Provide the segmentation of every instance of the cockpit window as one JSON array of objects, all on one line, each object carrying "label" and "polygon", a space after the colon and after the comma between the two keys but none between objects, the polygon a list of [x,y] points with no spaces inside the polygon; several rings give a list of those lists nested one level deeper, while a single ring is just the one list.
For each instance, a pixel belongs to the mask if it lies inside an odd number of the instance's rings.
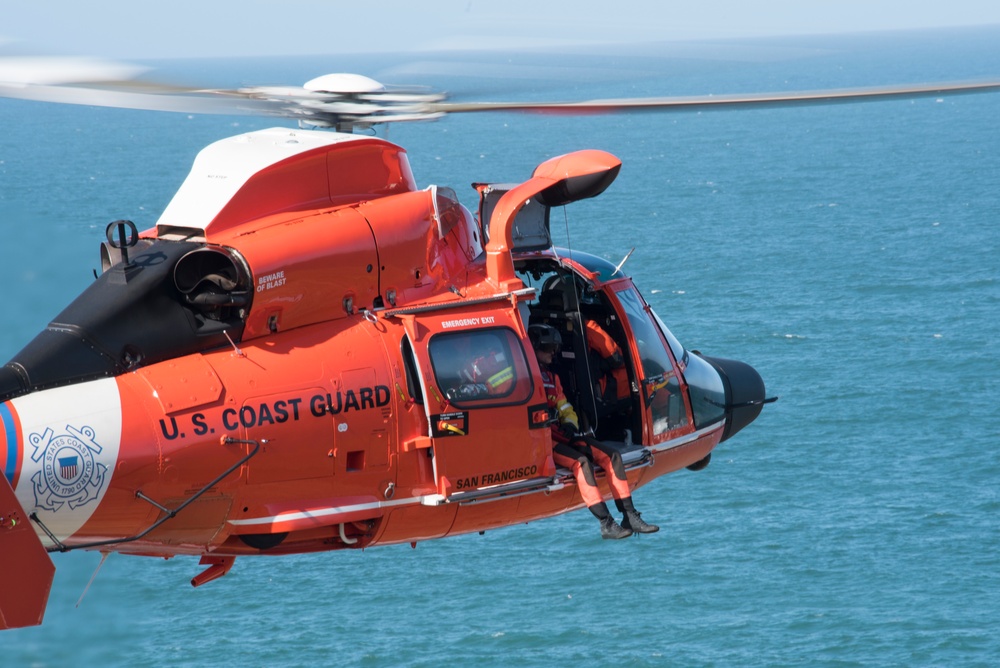
[{"label": "cockpit window", "polygon": [[431,338],[428,348],[431,364],[439,387],[452,405],[463,408],[514,404],[526,402],[533,392],[533,385],[524,351],[516,334],[508,328],[491,328],[438,334]]},{"label": "cockpit window", "polygon": [[673,364],[662,343],[658,329],[654,326],[646,312],[645,306],[634,289],[630,288],[618,293],[617,295],[625,310],[637,342],[644,374],[648,378],[673,373]]},{"label": "cockpit window", "polygon": [[635,338],[643,371],[643,397],[652,414],[654,436],[688,425],[688,417],[681,392],[679,380],[658,325],[654,322],[643,301],[632,286],[618,292],[617,296],[624,309]]},{"label": "cockpit window", "polygon": [[650,312],[658,325],[672,352],[675,360],[682,365],[686,363],[686,351],[682,345],[670,331],[653,309],[649,308]]}]

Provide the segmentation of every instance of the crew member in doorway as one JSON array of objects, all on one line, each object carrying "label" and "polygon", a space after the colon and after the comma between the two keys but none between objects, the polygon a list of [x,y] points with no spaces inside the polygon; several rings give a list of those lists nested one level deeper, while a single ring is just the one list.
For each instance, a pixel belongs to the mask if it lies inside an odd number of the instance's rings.
[{"label": "crew member in doorway", "polygon": [[[537,324],[529,327],[529,337],[538,358],[549,408],[555,411],[559,422],[553,426],[553,456],[556,464],[573,470],[582,497],[588,508],[600,522],[602,538],[609,539],[625,538],[635,533],[654,533],[660,528],[644,521],[634,507],[620,454],[592,437],[580,433],[578,417],[571,403],[567,400],[558,377],[550,368],[562,342],[559,332],[549,325]],[[607,474],[616,506],[624,514],[621,525],[615,522],[603,500],[595,479],[593,465],[596,461]]]}]

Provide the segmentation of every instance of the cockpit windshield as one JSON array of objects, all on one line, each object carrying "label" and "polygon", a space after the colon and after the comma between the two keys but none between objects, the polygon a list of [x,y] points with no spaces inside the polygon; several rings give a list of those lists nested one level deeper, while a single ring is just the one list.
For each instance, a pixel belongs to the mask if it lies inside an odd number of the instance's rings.
[{"label": "cockpit windshield", "polygon": [[670,331],[653,309],[650,307],[649,311],[652,315],[659,327],[664,337],[667,341],[675,360],[682,365],[686,363],[687,353],[682,345]]},{"label": "cockpit windshield", "polygon": [[[678,375],[664,341],[669,341],[672,348],[675,341],[671,335],[668,339],[665,330],[661,338],[661,327],[651,318],[652,310],[648,309],[634,287],[629,286],[616,294],[626,314],[638,347],[643,374],[643,396],[652,413],[654,436],[688,425],[688,417],[681,392]],[[683,352],[678,342],[677,347]]]}]

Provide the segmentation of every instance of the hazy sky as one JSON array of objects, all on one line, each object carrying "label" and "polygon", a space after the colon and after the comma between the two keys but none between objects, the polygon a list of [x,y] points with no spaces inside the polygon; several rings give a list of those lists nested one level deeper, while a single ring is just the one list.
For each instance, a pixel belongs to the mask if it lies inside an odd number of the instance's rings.
[{"label": "hazy sky", "polygon": [[13,40],[17,48],[58,53],[133,58],[234,55],[274,55],[509,46],[521,44],[562,45],[577,42],[607,42],[750,37],[767,35],[829,33],[993,24],[1000,24],[1000,1],[991,0],[689,0],[682,3],[675,0],[360,0],[170,0],[156,3],[139,0],[0,0],[0,39]]}]

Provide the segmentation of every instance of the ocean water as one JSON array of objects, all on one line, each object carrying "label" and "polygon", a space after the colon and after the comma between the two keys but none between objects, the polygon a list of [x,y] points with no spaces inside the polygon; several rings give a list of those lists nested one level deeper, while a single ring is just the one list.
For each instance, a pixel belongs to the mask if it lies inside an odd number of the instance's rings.
[{"label": "ocean water", "polygon": [[[594,521],[585,511],[503,530],[406,546],[292,557],[239,559],[228,576],[195,590],[187,582],[201,570],[195,558],[164,560],[110,555],[79,605],[100,554],[55,554],[56,578],[43,626],[0,633],[1,666],[435,666],[439,665],[818,666],[994,666],[1000,659],[1000,343],[1000,93],[880,103],[753,111],[588,117],[472,116],[392,128],[388,137],[407,148],[419,184],[451,185],[473,206],[472,181],[521,181],[544,159],[577,148],[601,148],[624,159],[620,177],[603,196],[567,207],[566,221],[554,219],[560,243],[618,260],[637,247],[624,268],[685,346],[753,363],[779,401],[717,451],[708,469],[664,477],[637,491],[636,504],[662,532],[618,542],[601,541]],[[1000,28],[657,46],[576,54],[429,54],[352,58],[158,62],[171,75],[220,84],[298,82],[328,71],[357,71],[389,80],[425,82],[478,96],[575,98],[740,92],[1000,77]],[[106,222],[122,217],[150,227],[183,179],[197,150],[218,137],[277,124],[267,120],[68,107],[0,100],[0,281],[4,309],[0,357],[9,359],[91,280]]]}]

